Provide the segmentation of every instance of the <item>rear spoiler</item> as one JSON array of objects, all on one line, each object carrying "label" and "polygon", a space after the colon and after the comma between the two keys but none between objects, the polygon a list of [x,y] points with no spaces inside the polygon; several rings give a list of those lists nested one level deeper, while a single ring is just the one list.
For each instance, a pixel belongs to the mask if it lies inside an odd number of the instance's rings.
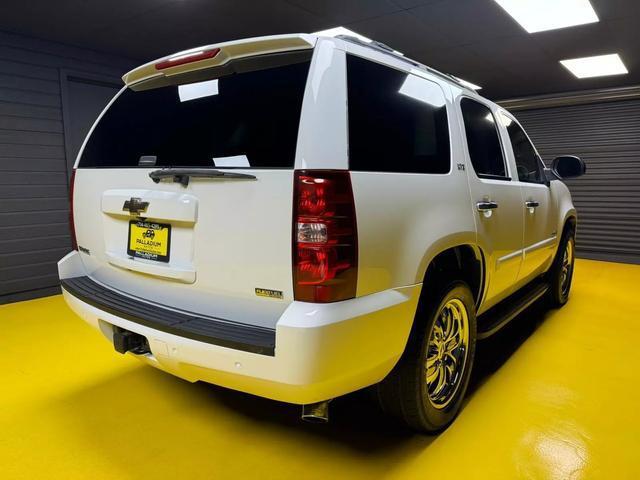
[{"label": "rear spoiler", "polygon": [[290,51],[311,49],[315,46],[316,36],[301,34],[282,35],[258,37],[228,42],[191,49],[158,59],[131,70],[122,77],[127,87],[154,79],[158,79],[209,68],[223,66],[233,60],[259,55],[263,55]]}]

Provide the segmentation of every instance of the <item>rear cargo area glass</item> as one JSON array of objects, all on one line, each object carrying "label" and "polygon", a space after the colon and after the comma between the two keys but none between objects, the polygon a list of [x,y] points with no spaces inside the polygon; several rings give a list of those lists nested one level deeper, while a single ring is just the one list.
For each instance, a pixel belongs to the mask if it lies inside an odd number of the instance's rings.
[{"label": "rear cargo area glass", "polygon": [[450,171],[450,146],[445,97],[440,87],[435,83],[407,73],[352,55],[347,55],[348,92],[349,164],[351,170],[356,171],[444,174]]},{"label": "rear cargo area glass", "polygon": [[138,167],[141,157],[155,157],[155,167],[192,167],[289,168],[293,167],[303,97],[310,61],[243,73],[236,73],[216,79],[184,85],[173,85],[138,91],[124,90],[105,113],[88,140],[79,163],[80,168],[102,167],[111,168]]}]

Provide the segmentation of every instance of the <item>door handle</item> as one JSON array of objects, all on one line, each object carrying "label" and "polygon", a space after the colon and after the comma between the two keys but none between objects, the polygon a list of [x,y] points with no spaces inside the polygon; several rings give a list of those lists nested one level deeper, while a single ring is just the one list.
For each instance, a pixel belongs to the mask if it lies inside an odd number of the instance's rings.
[{"label": "door handle", "polygon": [[536,213],[536,207],[540,207],[540,202],[539,202],[535,200],[526,200],[528,201],[524,202],[524,206],[528,209],[530,214],[532,214]]},{"label": "door handle", "polygon": [[541,205],[540,204],[538,201],[526,201],[525,204],[526,208],[527,208],[529,213],[532,214],[536,213],[535,212],[535,208]]},{"label": "door handle", "polygon": [[481,202],[477,202],[476,204],[477,210],[481,213],[487,218],[491,217],[492,213],[493,210],[498,208],[498,204],[496,202],[492,201],[483,201]]},{"label": "door handle", "polygon": [[498,204],[496,202],[490,201],[481,201],[483,202],[479,202],[476,204],[478,211],[482,211],[480,212],[492,210],[498,208]]}]

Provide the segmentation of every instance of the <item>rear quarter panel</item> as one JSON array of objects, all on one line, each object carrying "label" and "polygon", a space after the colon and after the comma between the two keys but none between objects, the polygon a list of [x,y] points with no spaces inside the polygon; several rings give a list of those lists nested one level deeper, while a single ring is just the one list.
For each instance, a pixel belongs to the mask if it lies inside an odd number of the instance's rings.
[{"label": "rear quarter panel", "polygon": [[359,243],[359,270],[357,294],[363,295],[386,289],[423,282],[427,266],[437,254],[453,246],[464,244],[477,244],[475,218],[470,208],[471,203],[466,171],[466,161],[453,107],[451,91],[447,85],[442,85],[447,100],[448,120],[450,133],[451,167],[449,174],[420,174],[351,172],[357,215]]},{"label": "rear quarter panel", "polygon": [[364,295],[391,288],[395,288],[423,282],[428,265],[437,254],[451,247],[464,244],[477,245],[477,237],[474,213],[470,208],[471,200],[467,176],[467,162],[453,101],[452,89],[436,77],[424,72],[419,72],[420,76],[440,85],[446,98],[450,139],[451,168],[448,174],[418,174],[351,171],[357,219],[359,248],[357,296]]},{"label": "rear quarter panel", "polygon": [[472,211],[467,174],[468,169],[454,104],[454,93],[450,85],[428,71],[408,67],[405,62],[383,53],[344,41],[342,47],[345,51],[368,59],[424,78],[440,85],[446,99],[451,157],[451,168],[448,174],[418,174],[379,172],[352,171],[351,175],[358,227],[358,278],[357,297],[388,289],[423,283],[428,265],[437,254],[453,246],[465,244],[475,245],[477,241],[475,218]]}]

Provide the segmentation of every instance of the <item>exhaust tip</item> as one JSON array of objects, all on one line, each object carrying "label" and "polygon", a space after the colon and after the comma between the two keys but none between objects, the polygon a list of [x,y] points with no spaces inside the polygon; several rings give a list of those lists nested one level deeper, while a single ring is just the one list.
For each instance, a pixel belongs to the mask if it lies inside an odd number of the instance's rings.
[{"label": "exhaust tip", "polygon": [[306,404],[302,406],[301,420],[311,423],[328,423],[329,417],[329,401],[323,401],[319,402],[310,404]]}]

